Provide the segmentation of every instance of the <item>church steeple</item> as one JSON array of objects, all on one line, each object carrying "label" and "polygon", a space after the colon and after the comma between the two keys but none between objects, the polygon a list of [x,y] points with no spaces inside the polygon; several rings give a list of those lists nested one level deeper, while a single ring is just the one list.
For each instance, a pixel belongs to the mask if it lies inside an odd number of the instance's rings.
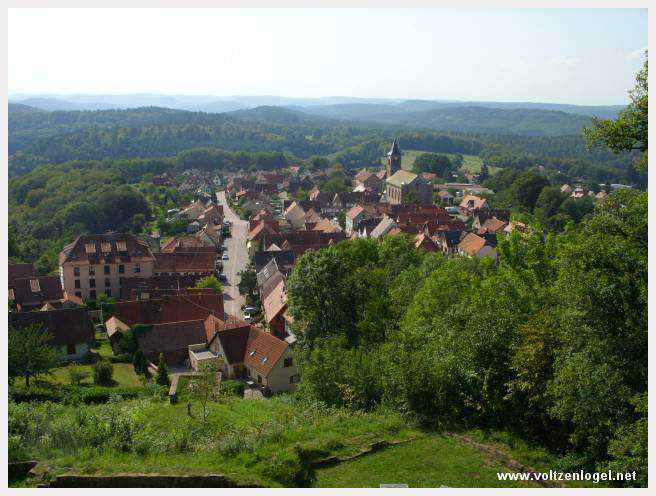
[{"label": "church steeple", "polygon": [[395,138],[390,150],[387,155],[388,160],[387,163],[387,178],[391,177],[395,172],[401,169],[401,163],[402,153]]}]

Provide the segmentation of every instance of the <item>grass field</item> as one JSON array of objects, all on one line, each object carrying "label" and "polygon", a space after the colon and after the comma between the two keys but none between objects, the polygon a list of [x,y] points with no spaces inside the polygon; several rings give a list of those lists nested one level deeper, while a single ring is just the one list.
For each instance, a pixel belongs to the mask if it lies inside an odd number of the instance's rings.
[{"label": "grass field", "polygon": [[[463,155],[464,161],[461,170],[470,172],[470,173],[474,174],[479,172],[483,163],[481,157],[473,155]],[[418,150],[403,150],[401,165],[404,170],[411,170],[417,156],[423,153],[429,153],[429,152]],[[499,170],[499,168],[491,167],[489,172],[492,174]],[[386,158],[382,158],[380,163],[384,166],[387,160]],[[447,153],[446,155],[451,158],[455,155]]]},{"label": "grass field", "polygon": [[430,434],[412,442],[387,448],[355,460],[318,470],[315,487],[378,487],[382,484],[407,484],[412,488],[467,487],[538,487],[535,483],[521,482],[500,482],[497,477],[497,473],[509,470],[502,462],[487,456],[470,446],[459,443],[456,439],[440,434]]},{"label": "grass field", "polygon": [[[112,363],[114,371],[113,376],[114,382],[113,386],[120,387],[136,387],[141,386],[141,382],[131,363]],[[44,378],[58,384],[70,384],[69,371],[70,366],[65,366],[54,369],[51,378]],[[78,365],[80,369],[88,374],[85,380],[82,381],[81,384],[93,384],[93,365]]]}]

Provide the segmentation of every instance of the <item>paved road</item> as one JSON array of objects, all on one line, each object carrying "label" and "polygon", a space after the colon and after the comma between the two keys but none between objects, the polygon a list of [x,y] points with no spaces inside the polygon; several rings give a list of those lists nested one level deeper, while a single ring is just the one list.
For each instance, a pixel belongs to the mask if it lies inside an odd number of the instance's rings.
[{"label": "paved road", "polygon": [[227,247],[228,261],[223,261],[224,267],[223,273],[227,276],[227,283],[224,282],[224,305],[226,314],[242,318],[241,306],[244,304],[244,297],[240,295],[237,287],[240,278],[237,274],[247,266],[249,260],[247,251],[248,221],[242,220],[233,212],[227,202],[224,191],[217,192],[217,200],[223,207],[225,219],[231,222],[232,226],[231,230],[232,236],[226,240]]}]

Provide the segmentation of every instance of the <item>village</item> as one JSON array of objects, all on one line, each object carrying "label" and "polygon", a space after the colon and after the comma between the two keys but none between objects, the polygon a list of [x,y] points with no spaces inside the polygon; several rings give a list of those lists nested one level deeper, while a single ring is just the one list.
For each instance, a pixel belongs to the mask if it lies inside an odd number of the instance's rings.
[{"label": "village", "polygon": [[[287,310],[286,281],[302,254],[356,238],[378,239],[403,233],[410,236],[416,248],[449,256],[497,258],[497,237],[528,230],[524,223],[511,220],[509,211],[494,208],[486,197],[493,192],[479,184],[477,175],[469,175],[467,183],[438,182],[435,174],[412,172],[401,168],[402,151],[395,139],[386,157],[386,166],[378,170],[361,169],[353,176],[352,191],[332,193],[319,189],[326,171],[303,172],[294,165],[285,170],[229,173],[221,176],[198,170],[184,171],[182,183],[166,173],[152,178],[153,185],[171,187],[191,194],[195,200],[168,211],[170,222],[183,222],[187,232],[164,239],[157,231],[144,236],[113,232],[79,236],[59,253],[59,276],[37,276],[32,264],[9,264],[10,325],[17,329],[37,325],[49,331],[64,363],[89,362],[93,340],[107,340],[117,356],[125,352],[121,337],[140,326],[149,328],[136,336],[136,345],[154,375],[161,355],[173,376],[170,394],[174,399],[178,377],[198,373],[203,363],[219,363],[222,378],[245,382],[245,396],[262,397],[295,390],[301,380],[294,355],[293,319]],[[574,197],[594,193],[563,185],[561,191]],[[221,290],[198,283],[208,279],[220,282]]]}]

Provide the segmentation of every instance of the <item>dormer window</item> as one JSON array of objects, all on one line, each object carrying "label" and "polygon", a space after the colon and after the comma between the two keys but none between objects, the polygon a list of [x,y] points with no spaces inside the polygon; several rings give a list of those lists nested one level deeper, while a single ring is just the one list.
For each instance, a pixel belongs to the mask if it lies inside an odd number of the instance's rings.
[{"label": "dormer window", "polygon": [[103,253],[110,253],[111,251],[111,244],[108,242],[102,242],[101,245],[101,249]]},{"label": "dormer window", "polygon": [[116,245],[119,252],[127,252],[127,249],[125,241],[117,241]]},{"label": "dormer window", "polygon": [[41,291],[40,284],[38,279],[31,279],[30,282],[30,287],[31,291],[35,293]]},{"label": "dormer window", "polygon": [[85,244],[85,252],[88,254],[92,254],[96,253],[96,247],[94,243],[89,243]]}]

